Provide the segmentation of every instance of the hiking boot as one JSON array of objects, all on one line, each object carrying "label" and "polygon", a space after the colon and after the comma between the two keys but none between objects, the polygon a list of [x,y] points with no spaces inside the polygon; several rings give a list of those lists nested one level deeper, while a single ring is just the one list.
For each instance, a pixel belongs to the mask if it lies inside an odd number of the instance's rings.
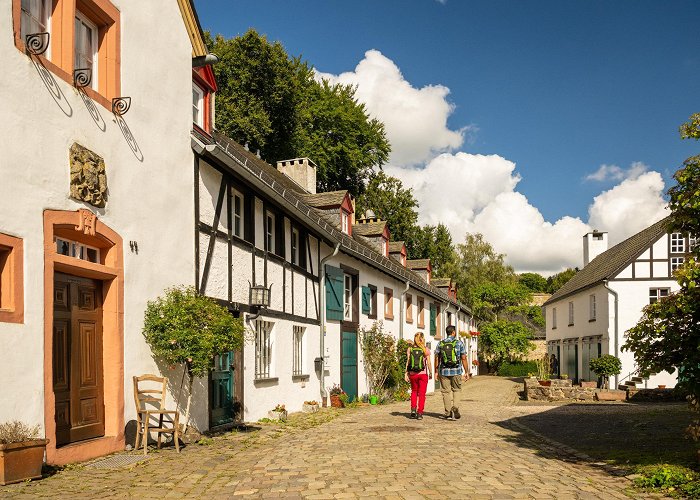
[{"label": "hiking boot", "polygon": [[417,418],[416,408],[411,408],[411,411],[410,418],[414,418],[413,419]]},{"label": "hiking boot", "polygon": [[449,420],[454,421],[455,419],[454,413],[451,409],[451,411],[447,412],[445,416],[446,419]]},{"label": "hiking boot", "polygon": [[452,407],[451,413],[452,413],[455,419],[460,419],[461,415],[458,408],[456,407]]},{"label": "hiking boot", "polygon": [[422,420],[423,419],[423,415],[422,413],[418,413],[416,418],[419,420]]}]

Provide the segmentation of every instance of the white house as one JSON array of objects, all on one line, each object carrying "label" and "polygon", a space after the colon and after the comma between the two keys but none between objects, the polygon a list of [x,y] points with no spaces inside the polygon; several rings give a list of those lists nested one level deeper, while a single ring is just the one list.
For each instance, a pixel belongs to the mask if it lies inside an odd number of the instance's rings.
[{"label": "white house", "polygon": [[622,373],[614,379],[614,386],[639,384],[651,388],[661,385],[674,387],[677,373],[662,372],[645,377],[638,372],[632,352],[620,350],[625,341],[625,332],[638,323],[644,306],[678,290],[679,286],[673,276],[673,271],[682,265],[690,248],[696,244],[695,239],[679,233],[669,233],[667,217],[608,250],[607,233],[594,231],[583,236],[584,267],[545,303],[547,345],[549,354],[555,354],[559,361],[559,372],[578,380],[595,380],[597,376],[589,370],[589,360],[604,354],[613,354],[622,360]]}]

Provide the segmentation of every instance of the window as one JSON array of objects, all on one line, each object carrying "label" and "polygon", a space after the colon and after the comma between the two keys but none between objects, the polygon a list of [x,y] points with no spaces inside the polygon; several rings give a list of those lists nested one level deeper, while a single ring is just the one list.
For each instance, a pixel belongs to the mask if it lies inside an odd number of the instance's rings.
[{"label": "window", "polygon": [[684,257],[673,257],[670,259],[671,265],[671,270],[672,272],[677,270],[678,269],[683,266],[685,259]]},{"label": "window", "polygon": [[425,311],[424,298],[422,297],[418,297],[418,318],[417,325],[420,329],[425,327],[425,321],[424,323],[425,315]]},{"label": "window", "polygon": [[401,263],[405,268],[406,266],[406,261],[407,259],[405,254],[401,254]]},{"label": "window", "polygon": [[290,259],[292,264],[297,265],[299,264],[298,253],[299,233],[296,228],[292,228],[291,233],[291,252]]},{"label": "window", "polygon": [[192,92],[192,101],[193,123],[194,123],[201,128],[204,128],[204,91],[197,85],[193,83]]},{"label": "window", "polygon": [[574,304],[573,302],[569,302],[568,304],[569,320],[569,326],[575,325],[574,324]]},{"label": "window", "polygon": [[370,290],[370,311],[368,317],[371,319],[376,319],[377,315],[377,290],[376,286],[368,285],[368,287]]},{"label": "window", "polygon": [[413,321],[412,295],[408,294],[407,293],[405,297],[406,317],[406,322],[408,323],[412,323]]},{"label": "window", "polygon": [[651,288],[649,292],[649,303],[651,304],[655,303],[661,299],[661,298],[669,296],[670,292],[670,288]]},{"label": "window", "polygon": [[68,256],[95,263],[100,263],[100,253],[99,249],[77,242],[60,238],[55,238],[56,246],[56,252],[60,255]]},{"label": "window", "polygon": [[671,253],[685,253],[685,241],[684,236],[680,233],[671,233]]},{"label": "window", "polygon": [[52,0],[21,0],[21,37],[22,41],[26,41],[26,36],[30,34],[43,33],[50,31],[49,23]]},{"label": "window", "polygon": [[595,294],[591,294],[589,297],[589,321],[592,321],[596,320],[596,298]]},{"label": "window", "polygon": [[348,275],[344,275],[344,320],[348,321],[352,321],[352,276]]},{"label": "window", "polygon": [[96,25],[80,12],[76,10],[75,21],[74,56],[74,70],[81,69],[89,69],[91,73],[91,80],[90,87],[94,89],[98,89],[98,45],[97,41],[98,33],[98,29]]},{"label": "window", "polygon": [[383,238],[382,241],[382,255],[386,256],[390,255],[388,253],[388,242],[386,238]]},{"label": "window", "polygon": [[239,192],[233,189],[232,194],[232,205],[233,227],[233,235],[239,238],[244,238],[244,196]]},{"label": "window", "polygon": [[384,313],[385,319],[393,320],[393,290],[389,288],[384,288]]},{"label": "window", "polygon": [[293,375],[300,375],[304,374],[304,356],[303,347],[304,343],[303,340],[305,331],[304,327],[294,325],[293,330]]},{"label": "window", "polygon": [[557,327],[557,311],[556,307],[552,309],[552,329],[556,329]]},{"label": "window", "polygon": [[23,243],[21,239],[0,233],[0,322],[19,323],[23,323],[23,301],[24,297],[23,286]]},{"label": "window", "polygon": [[349,214],[343,210],[341,210],[342,228],[342,232],[346,234],[349,234]]},{"label": "window", "polygon": [[255,379],[266,379],[271,378],[272,354],[272,347],[271,334],[273,323],[261,320],[257,320],[255,326],[256,326],[255,349]]},{"label": "window", "polygon": [[266,216],[265,235],[265,249],[269,252],[274,252],[275,248],[275,217],[272,213],[267,213]]}]

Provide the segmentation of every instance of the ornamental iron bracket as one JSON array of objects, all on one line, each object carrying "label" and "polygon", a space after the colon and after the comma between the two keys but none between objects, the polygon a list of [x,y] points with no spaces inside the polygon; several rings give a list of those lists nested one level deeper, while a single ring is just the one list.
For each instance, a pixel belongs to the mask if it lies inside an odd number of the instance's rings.
[{"label": "ornamental iron bracket", "polygon": [[25,44],[26,50],[32,54],[37,55],[43,54],[48,49],[50,40],[50,33],[46,32],[39,32],[26,35],[25,40]]},{"label": "ornamental iron bracket", "polygon": [[124,115],[129,111],[131,104],[131,97],[117,97],[112,99],[112,110],[113,114],[120,116]]},{"label": "ornamental iron bracket", "polygon": [[73,75],[74,85],[77,88],[83,88],[88,86],[91,84],[92,76],[92,68],[78,68],[73,71]]}]

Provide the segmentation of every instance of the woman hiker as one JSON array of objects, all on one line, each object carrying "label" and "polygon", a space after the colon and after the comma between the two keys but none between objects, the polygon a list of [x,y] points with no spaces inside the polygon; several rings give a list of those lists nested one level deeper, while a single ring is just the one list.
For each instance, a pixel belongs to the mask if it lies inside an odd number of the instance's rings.
[{"label": "woman hiker", "polygon": [[425,403],[428,380],[432,378],[432,371],[430,365],[430,353],[425,344],[424,334],[419,332],[414,335],[414,343],[407,351],[407,358],[405,380],[411,384],[411,418],[422,419]]}]

